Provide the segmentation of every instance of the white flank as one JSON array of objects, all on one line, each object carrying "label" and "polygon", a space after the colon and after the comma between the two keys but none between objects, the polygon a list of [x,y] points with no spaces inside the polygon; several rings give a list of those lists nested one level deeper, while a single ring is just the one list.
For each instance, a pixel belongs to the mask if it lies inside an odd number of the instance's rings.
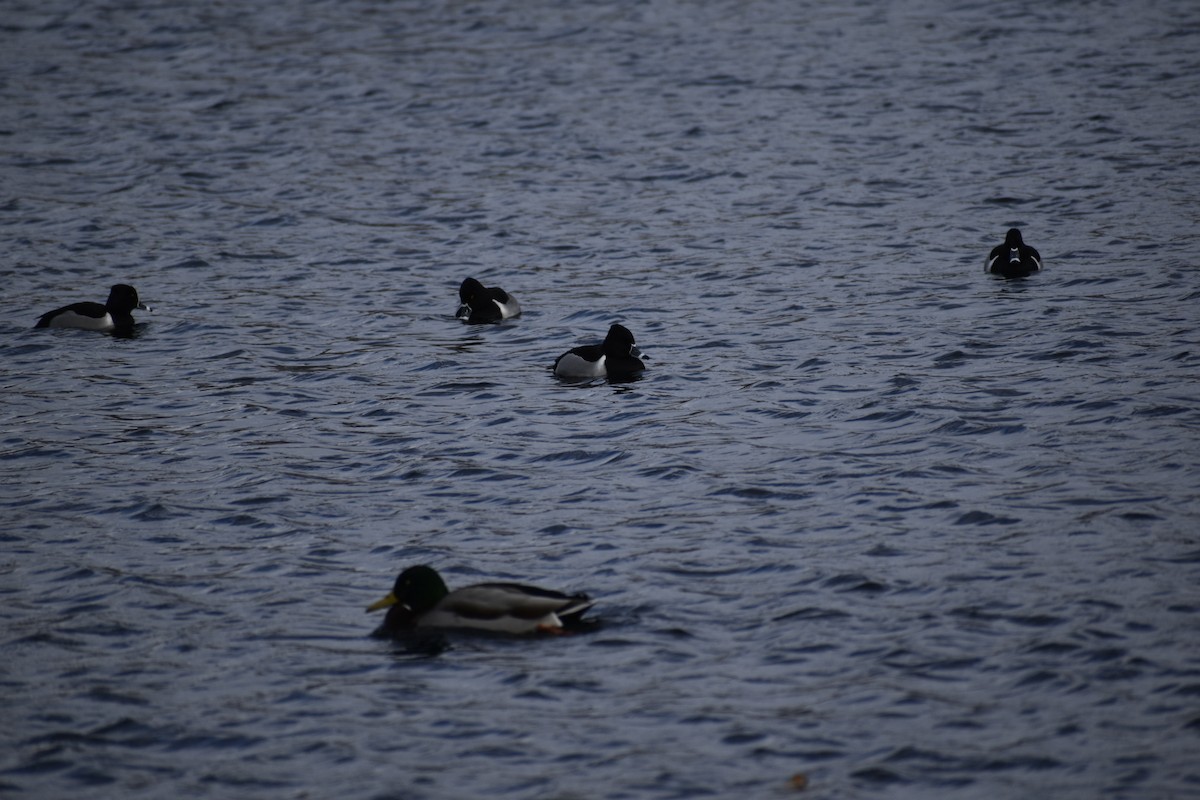
[{"label": "white flank", "polygon": [[555,374],[561,377],[570,378],[592,378],[605,377],[607,373],[605,363],[606,357],[602,355],[598,361],[594,362],[589,361],[574,353],[568,353],[561,358],[555,368]]},{"label": "white flank", "polygon": [[67,310],[52,318],[48,327],[55,328],[64,328],[81,329],[97,331],[109,331],[114,329],[115,325],[110,314],[106,313],[98,318],[80,314]]}]

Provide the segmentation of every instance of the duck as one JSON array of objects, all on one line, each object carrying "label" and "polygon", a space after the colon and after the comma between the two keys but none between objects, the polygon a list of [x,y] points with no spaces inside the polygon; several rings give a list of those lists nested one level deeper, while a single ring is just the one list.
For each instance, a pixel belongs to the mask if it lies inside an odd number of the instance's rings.
[{"label": "duck", "polygon": [[129,333],[134,325],[133,310],[152,311],[140,301],[136,289],[128,284],[118,284],[111,287],[110,293],[105,304],[87,301],[75,303],[43,314],[35,324],[34,328],[71,328],[105,332]]},{"label": "duck", "polygon": [[378,638],[394,638],[417,629],[459,628],[521,635],[540,633],[560,634],[582,626],[581,616],[595,604],[586,594],[568,594],[518,583],[502,582],[479,583],[450,591],[439,573],[430,565],[419,565],[406,568],[398,576],[390,593],[367,608],[368,612],[389,608],[383,622],[372,635]]},{"label": "duck", "polygon": [[476,279],[469,277],[462,282],[459,291],[461,304],[455,316],[469,323],[493,323],[518,316],[522,311],[515,297],[499,287],[486,287]]},{"label": "duck", "polygon": [[1040,255],[1036,249],[1024,243],[1021,231],[1015,227],[1007,231],[1004,243],[993,248],[987,257],[986,268],[988,272],[1008,278],[1025,277],[1043,269]]},{"label": "duck", "polygon": [[640,358],[644,356],[636,346],[633,334],[622,324],[612,324],[602,344],[576,347],[559,356],[553,364],[553,372],[557,377],[574,380],[601,378],[627,379],[638,376],[646,367]]}]

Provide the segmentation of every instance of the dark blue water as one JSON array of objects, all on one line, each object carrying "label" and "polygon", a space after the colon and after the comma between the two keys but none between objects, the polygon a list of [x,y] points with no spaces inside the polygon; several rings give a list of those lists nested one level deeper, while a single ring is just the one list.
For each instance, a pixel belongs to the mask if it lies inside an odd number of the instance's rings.
[{"label": "dark blue water", "polygon": [[[1189,2],[554,2],[16,3],[0,21],[0,553],[0,793],[17,797],[679,798],[792,796],[800,774],[808,798],[1176,798],[1200,796],[1200,75],[1200,8]],[[377,619],[363,613],[407,564],[434,564],[453,585],[499,577],[594,595],[599,631],[532,641],[464,636],[433,654],[367,638]],[[614,320],[628,325],[651,360],[639,382],[560,385],[546,369],[562,350],[600,338]],[[134,338],[30,329],[40,313],[126,281],[153,307]],[[502,326],[466,326],[453,319],[458,283],[469,274],[514,292],[526,313]],[[983,258],[1013,224],[1043,253],[1046,272],[1020,282],[985,276]]]}]

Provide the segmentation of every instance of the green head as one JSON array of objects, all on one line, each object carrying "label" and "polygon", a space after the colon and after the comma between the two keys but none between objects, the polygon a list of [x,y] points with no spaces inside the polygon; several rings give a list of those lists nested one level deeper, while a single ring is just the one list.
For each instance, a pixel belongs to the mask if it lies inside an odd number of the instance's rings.
[{"label": "green head", "polygon": [[397,578],[391,593],[366,609],[372,611],[399,604],[408,608],[414,614],[421,614],[433,608],[449,593],[447,586],[436,570],[426,565],[420,565],[406,568]]}]

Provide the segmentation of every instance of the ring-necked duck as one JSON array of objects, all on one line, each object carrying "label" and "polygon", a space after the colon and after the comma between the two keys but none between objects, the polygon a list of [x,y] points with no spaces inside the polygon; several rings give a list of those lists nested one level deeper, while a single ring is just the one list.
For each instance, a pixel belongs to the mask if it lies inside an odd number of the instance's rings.
[{"label": "ring-necked duck", "polygon": [[621,324],[612,324],[603,344],[575,347],[557,358],[553,366],[554,375],[566,379],[627,378],[635,376],[644,370],[645,366],[639,358],[642,354],[636,346],[633,334]]},{"label": "ring-necked duck", "polygon": [[1004,243],[992,249],[987,259],[986,268],[988,272],[1010,278],[1027,276],[1042,269],[1041,257],[1037,250],[1025,244],[1019,229],[1011,228],[1007,233]]},{"label": "ring-necked duck", "polygon": [[462,282],[459,290],[461,305],[456,314],[457,318],[464,319],[469,323],[484,323],[497,322],[517,316],[522,312],[517,301],[512,295],[497,287],[485,287],[478,280],[469,277]]},{"label": "ring-necked duck", "polygon": [[35,328],[72,328],[106,332],[128,332],[133,329],[134,319],[131,312],[136,309],[150,311],[149,307],[139,301],[137,291],[131,286],[124,284],[118,284],[111,287],[110,293],[105,304],[93,302],[79,302],[45,313],[35,324]]},{"label": "ring-necked duck", "polygon": [[380,638],[393,637],[416,628],[464,628],[517,634],[544,633],[563,633],[564,629],[580,626],[580,617],[595,603],[585,594],[570,595],[536,587],[504,582],[474,584],[450,592],[437,570],[421,565],[407,568],[398,576],[391,592],[367,608],[367,612],[390,608],[383,623],[372,635]]}]

